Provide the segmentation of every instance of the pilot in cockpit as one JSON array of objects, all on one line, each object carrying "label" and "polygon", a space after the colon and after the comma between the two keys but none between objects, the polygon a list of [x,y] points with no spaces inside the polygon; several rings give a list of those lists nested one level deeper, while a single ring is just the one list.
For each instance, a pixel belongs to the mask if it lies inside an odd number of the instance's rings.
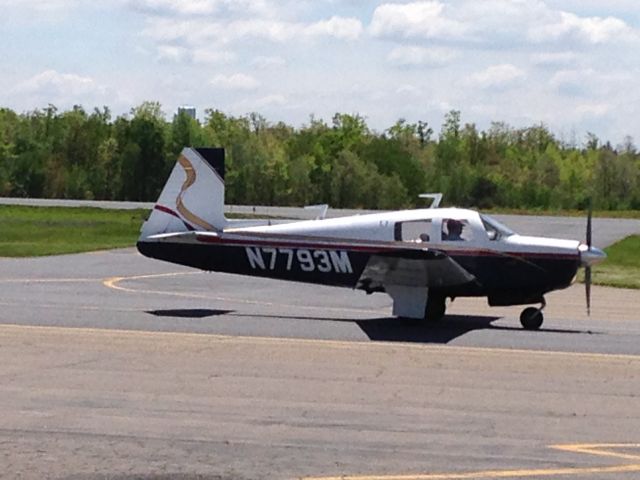
[{"label": "pilot in cockpit", "polygon": [[463,231],[464,225],[461,221],[453,219],[448,219],[446,222],[446,232],[443,231],[442,238],[445,241],[460,241],[464,240],[461,235]]}]

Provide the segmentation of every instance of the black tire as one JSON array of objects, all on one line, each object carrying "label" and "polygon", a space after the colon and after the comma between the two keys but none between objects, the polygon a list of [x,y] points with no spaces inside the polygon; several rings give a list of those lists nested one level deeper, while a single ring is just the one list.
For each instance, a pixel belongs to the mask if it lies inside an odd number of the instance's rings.
[{"label": "black tire", "polygon": [[529,307],[524,309],[520,316],[520,322],[524,329],[529,330],[538,330],[542,326],[544,319],[542,312],[538,309],[533,307]]},{"label": "black tire", "polygon": [[425,320],[429,322],[437,322],[441,320],[444,316],[446,311],[446,298],[441,296],[429,296],[425,310]]}]

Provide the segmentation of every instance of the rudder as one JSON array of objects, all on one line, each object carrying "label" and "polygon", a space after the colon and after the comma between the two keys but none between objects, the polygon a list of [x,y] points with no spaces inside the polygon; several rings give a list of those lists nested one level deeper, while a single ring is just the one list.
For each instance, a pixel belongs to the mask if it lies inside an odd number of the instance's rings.
[{"label": "rudder", "polygon": [[143,224],[140,238],[143,239],[155,234],[194,231],[218,231],[223,230],[227,222],[224,216],[224,178],[225,172],[223,148],[184,148],[179,157],[147,221]]}]

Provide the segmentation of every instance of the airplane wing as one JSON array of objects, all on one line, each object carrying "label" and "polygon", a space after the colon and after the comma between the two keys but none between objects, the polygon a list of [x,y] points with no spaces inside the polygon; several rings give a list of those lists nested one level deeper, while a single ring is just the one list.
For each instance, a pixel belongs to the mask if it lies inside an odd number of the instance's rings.
[{"label": "airplane wing", "polygon": [[419,250],[400,249],[396,251],[382,254],[375,254],[370,257],[358,281],[356,288],[372,291],[382,290],[385,286],[390,285],[413,287],[425,287],[429,288],[462,285],[474,281],[475,277],[445,253],[441,251],[423,249]]}]

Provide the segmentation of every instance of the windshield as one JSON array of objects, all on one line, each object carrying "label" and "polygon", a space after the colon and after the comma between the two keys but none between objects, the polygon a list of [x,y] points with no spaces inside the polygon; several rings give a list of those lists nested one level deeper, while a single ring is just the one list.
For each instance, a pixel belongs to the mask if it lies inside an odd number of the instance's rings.
[{"label": "windshield", "polygon": [[498,240],[502,238],[508,237],[515,234],[515,232],[501,223],[495,219],[487,215],[482,214],[484,215],[480,215],[483,224],[486,230],[490,240]]}]

